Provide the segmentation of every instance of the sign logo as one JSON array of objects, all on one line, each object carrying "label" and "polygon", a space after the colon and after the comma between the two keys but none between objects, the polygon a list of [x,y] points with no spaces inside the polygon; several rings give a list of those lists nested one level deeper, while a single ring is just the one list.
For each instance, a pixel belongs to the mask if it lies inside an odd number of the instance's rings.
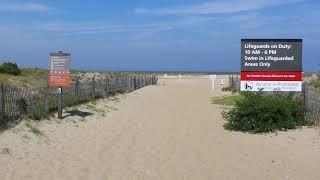
[{"label": "sign logo", "polygon": [[253,83],[251,82],[245,82],[244,87],[246,90],[251,91],[253,88]]}]

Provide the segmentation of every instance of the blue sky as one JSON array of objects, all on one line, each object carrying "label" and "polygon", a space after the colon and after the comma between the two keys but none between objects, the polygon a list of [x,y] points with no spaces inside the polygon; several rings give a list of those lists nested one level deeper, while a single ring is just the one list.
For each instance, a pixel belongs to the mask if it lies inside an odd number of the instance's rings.
[{"label": "blue sky", "polygon": [[300,38],[304,40],[303,54],[304,70],[309,71],[320,70],[320,60],[318,52],[320,48],[320,0],[185,0],[129,0],[125,1],[107,0],[40,0],[36,1],[0,0],[0,60],[12,59],[22,66],[27,67],[33,66],[48,67],[48,56],[50,51],[64,50],[72,53],[72,67],[77,69],[100,70],[118,70],[203,71],[240,71],[240,38]]}]

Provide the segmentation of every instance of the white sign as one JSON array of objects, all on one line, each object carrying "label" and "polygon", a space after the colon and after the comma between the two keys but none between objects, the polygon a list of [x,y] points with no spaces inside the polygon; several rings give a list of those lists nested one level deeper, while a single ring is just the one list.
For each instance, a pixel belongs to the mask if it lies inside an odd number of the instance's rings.
[{"label": "white sign", "polygon": [[300,81],[241,81],[241,91],[284,91],[288,92],[290,91],[297,92],[301,92],[302,90],[302,82]]}]

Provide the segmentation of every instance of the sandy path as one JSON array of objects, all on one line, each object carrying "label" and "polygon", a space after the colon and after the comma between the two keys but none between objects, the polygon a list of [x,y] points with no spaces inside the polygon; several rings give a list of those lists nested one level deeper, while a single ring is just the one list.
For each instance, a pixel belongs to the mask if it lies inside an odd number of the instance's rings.
[{"label": "sandy path", "polygon": [[[94,113],[83,121],[78,117],[68,117],[61,123],[54,120],[42,122],[36,125],[45,135],[37,136],[33,134],[25,127],[24,122],[15,128],[4,132],[0,136],[0,179],[102,179],[119,180],[123,179],[168,180],[188,179],[193,180],[209,180],[213,179],[226,180],[262,180],[266,179],[275,180],[299,180],[303,179],[314,180],[320,180],[319,164],[320,160],[320,137],[317,130],[308,128],[274,135],[250,135],[241,133],[225,131],[222,127],[224,121],[220,114],[223,108],[210,104],[209,100],[211,96],[209,80],[166,80],[166,86],[159,86],[147,87],[136,92],[120,96],[120,101],[101,100],[97,102],[97,109],[88,110],[88,106],[82,106],[78,109]],[[220,96],[223,92],[216,92],[213,96]],[[3,149],[8,148],[9,153]]]}]

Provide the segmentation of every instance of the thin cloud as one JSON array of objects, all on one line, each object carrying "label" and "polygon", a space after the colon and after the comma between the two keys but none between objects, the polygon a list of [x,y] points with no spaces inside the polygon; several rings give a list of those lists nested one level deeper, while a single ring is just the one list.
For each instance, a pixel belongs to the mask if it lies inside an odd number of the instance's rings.
[{"label": "thin cloud", "polygon": [[151,24],[129,25],[123,25],[119,24],[117,25],[113,24],[107,25],[109,24],[99,23],[75,23],[60,22],[56,23],[48,23],[42,24],[36,28],[38,29],[36,30],[52,32],[61,33],[65,35],[94,34],[108,33],[115,32],[113,33],[127,32],[131,32],[148,31],[152,29],[157,29],[161,27],[163,25],[159,24]]},{"label": "thin cloud", "polygon": [[133,39],[141,39],[145,38],[150,37],[156,34],[164,31],[168,31],[180,28],[194,26],[217,19],[213,17],[187,17],[174,21],[169,21],[156,23],[127,25],[123,24],[117,24],[95,23],[88,23],[84,22],[80,23],[56,22],[48,23],[41,24],[37,26],[33,26],[33,30],[34,29],[38,31],[43,31],[57,33],[63,35],[69,36],[78,35],[91,35],[109,33],[125,33],[123,32],[138,33]]},{"label": "thin cloud", "polygon": [[150,9],[138,8],[133,11],[137,14],[144,14],[167,15],[195,15],[214,14],[218,14],[235,13],[240,12],[257,10],[272,6],[277,6],[286,4],[297,3],[304,0],[237,0],[223,1],[219,0],[221,1],[209,2],[186,6],[179,6],[166,8],[154,9]]},{"label": "thin cloud", "polygon": [[50,8],[47,6],[42,4],[34,3],[0,3],[0,12],[35,12],[48,11]]}]

